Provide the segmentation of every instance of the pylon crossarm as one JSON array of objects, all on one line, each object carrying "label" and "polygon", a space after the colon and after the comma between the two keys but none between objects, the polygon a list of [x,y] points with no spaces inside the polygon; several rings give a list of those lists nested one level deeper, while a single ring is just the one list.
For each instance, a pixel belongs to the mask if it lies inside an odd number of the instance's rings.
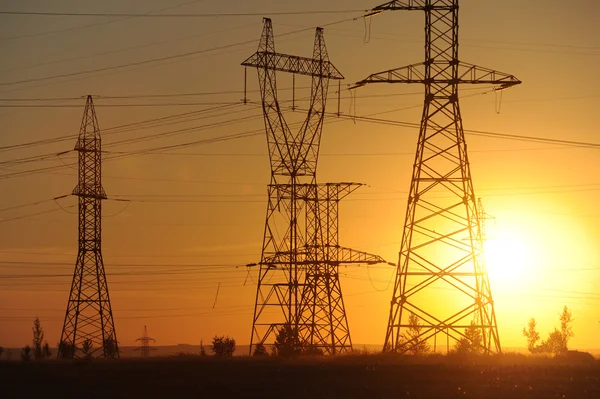
[{"label": "pylon crossarm", "polygon": [[427,0],[395,0],[375,7],[370,11],[375,12],[388,11],[407,10],[409,11],[420,10],[422,11],[427,9],[427,7],[433,7],[437,8],[448,7],[448,5],[442,2],[441,6],[432,6],[428,5],[429,1]]},{"label": "pylon crossarm", "polygon": [[291,199],[292,194],[298,199],[305,201],[333,202],[341,200],[365,184],[360,183],[342,182],[340,183],[323,183],[285,184],[269,184],[269,189],[278,191],[278,198],[289,200]]},{"label": "pylon crossarm", "polygon": [[338,264],[354,264],[356,263],[367,264],[389,263],[378,255],[371,254],[366,252],[360,251],[345,247],[339,246],[327,245],[325,246],[328,250],[330,258],[329,260]]},{"label": "pylon crossarm", "polygon": [[325,61],[311,58],[266,51],[258,51],[244,61],[241,65],[249,67],[253,67],[307,76],[318,77],[340,80],[345,78],[338,69],[329,61]]},{"label": "pylon crossarm", "polygon": [[471,64],[460,62],[458,66],[459,68],[458,74],[459,78],[459,83],[476,84],[484,84],[499,85],[503,88],[506,88],[523,83],[514,76],[506,73],[483,67]]},{"label": "pylon crossarm", "polygon": [[454,67],[451,63],[430,64],[432,77],[426,78],[426,67],[425,63],[414,64],[369,75],[368,77],[356,83],[353,88],[360,87],[370,83],[436,84],[477,84],[498,85],[504,89],[521,83],[522,82],[512,75],[487,68],[461,62],[458,62],[458,81],[449,77],[452,75],[447,73],[447,69]]}]

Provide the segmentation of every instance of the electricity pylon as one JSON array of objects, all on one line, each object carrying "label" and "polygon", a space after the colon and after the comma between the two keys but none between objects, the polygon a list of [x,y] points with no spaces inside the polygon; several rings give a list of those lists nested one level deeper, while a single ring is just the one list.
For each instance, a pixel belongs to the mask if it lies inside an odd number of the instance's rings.
[{"label": "electricity pylon", "polygon": [[[368,16],[387,10],[408,10],[425,11],[425,62],[374,74],[359,82],[357,87],[368,83],[416,83],[425,85],[425,99],[409,195],[398,265],[385,340],[384,351],[406,352],[420,342],[445,333],[448,341],[466,339],[464,330],[473,323],[482,333],[481,350],[487,353],[501,351],[492,295],[482,253],[482,234],[477,204],[472,181],[459,104],[459,88],[461,84],[499,85],[500,90],[522,83],[511,75],[459,61],[458,54],[458,0],[405,0],[389,2],[374,8]],[[411,327],[407,321],[410,314],[416,314],[422,327],[417,337],[407,341],[404,331]]]},{"label": "electricity pylon", "polygon": [[[276,53],[271,20],[266,18],[257,52],[241,64],[247,67],[257,67],[271,167],[271,182],[268,186],[268,203],[251,337],[250,354],[256,345],[274,342],[277,336],[283,332],[294,335],[287,339],[305,348],[319,349],[326,353],[335,354],[351,349],[351,341],[339,278],[338,268],[341,263],[383,263],[381,257],[338,246],[338,202],[361,185],[350,183],[338,183],[318,184],[316,180],[317,163],[328,89],[329,79],[343,79],[342,75],[329,61],[322,28],[317,28],[312,59]],[[276,71],[312,76],[310,103],[307,117],[298,132],[292,132],[286,122],[277,99]]]},{"label": "electricity pylon", "polygon": [[147,328],[148,327],[144,326],[144,331],[143,336],[135,340],[140,342],[140,347],[133,349],[137,351],[139,350],[141,352],[141,356],[142,358],[146,358],[150,357],[150,351],[153,350],[158,350],[155,348],[150,346],[151,341],[152,342],[156,342],[154,338],[149,337],[147,332]]},{"label": "electricity pylon", "polygon": [[79,199],[78,211],[79,215],[79,249],[66,311],[65,319],[58,350],[58,357],[65,358],[92,357],[119,358],[118,346],[101,250],[101,201],[107,198],[101,182],[101,142],[100,131],[91,95],[87,97],[85,108],[78,139],[75,148],[78,152],[79,168],[79,181],[73,192]]}]

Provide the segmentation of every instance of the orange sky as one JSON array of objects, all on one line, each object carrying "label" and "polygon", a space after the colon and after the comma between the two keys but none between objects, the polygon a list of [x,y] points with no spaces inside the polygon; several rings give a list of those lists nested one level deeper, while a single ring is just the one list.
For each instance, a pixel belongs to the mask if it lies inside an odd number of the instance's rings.
[{"label": "orange sky", "polygon": [[[159,345],[208,341],[214,334],[230,334],[242,345],[249,342],[257,270],[248,274],[243,264],[259,261],[264,223],[269,166],[264,133],[241,139],[187,147],[162,155],[128,157],[103,163],[104,187],[109,197],[137,198],[148,202],[104,202],[103,252],[120,345],[131,346],[146,326]],[[213,95],[155,98],[95,99],[106,151],[127,151],[188,142],[263,128],[259,106],[238,104],[198,114],[176,124],[111,134],[108,128],[148,119],[211,108],[241,100],[244,70],[239,64],[255,51],[262,27],[261,16],[193,19],[35,17],[0,15],[0,98],[71,98],[91,94],[109,97],[181,93],[222,93]],[[575,348],[599,348],[600,260],[598,195],[600,188],[598,149],[499,139],[467,135],[475,190],[493,219],[488,221],[490,275],[503,348],[526,345],[520,331],[534,315],[543,337],[558,323],[558,314],[565,304],[573,311],[575,336],[570,345]],[[561,1],[463,0],[460,4],[460,59],[515,75],[524,83],[498,97],[487,88],[463,86],[461,105],[465,129],[598,143],[595,116],[600,105],[596,73],[600,65],[600,2],[589,0]],[[417,130],[328,117],[324,127],[318,181],[353,181],[368,184],[341,203],[340,242],[396,262],[416,141]],[[59,340],[77,247],[76,197],[58,200],[64,211],[53,202],[0,212],[0,346],[9,347],[30,344],[32,320],[39,315],[51,345]],[[361,18],[324,28],[331,60],[351,84],[373,73],[423,60],[423,14],[416,11],[381,14],[365,24]],[[47,103],[75,108],[0,108],[0,147],[68,135],[73,140],[0,153],[0,162],[73,149],[85,100],[52,100]],[[393,281],[393,267],[343,267],[342,283],[353,342],[378,344],[383,342]],[[41,162],[1,165],[0,210],[69,194],[77,182],[74,168],[14,177],[15,172],[73,163],[77,157],[73,152]],[[423,87],[375,85],[356,90],[356,115],[387,112],[380,117],[415,123],[420,121]],[[276,1],[182,1],[166,13],[227,13],[366,9],[379,4],[360,1],[309,1],[288,6]],[[278,37],[284,33],[359,16],[351,14],[272,16],[278,52],[310,56],[314,30]],[[42,10],[36,1],[0,2],[0,10],[145,13],[174,6],[165,0],[89,3],[61,0]],[[19,84],[13,82],[108,67],[245,42],[250,43],[132,67]],[[109,146],[114,141],[193,127],[197,129],[130,145]],[[259,101],[256,71],[248,70],[249,100]],[[297,78],[296,98],[306,97],[309,80]],[[348,114],[352,106],[349,91],[342,92],[341,112]],[[291,88],[291,77],[280,75],[279,88]],[[332,87],[328,110],[338,110]],[[291,90],[282,90],[279,99],[291,101]],[[10,219],[55,209],[60,210],[14,220]],[[201,127],[230,120],[222,126]],[[169,106],[130,106],[149,103]],[[218,284],[221,292],[213,309]]]}]

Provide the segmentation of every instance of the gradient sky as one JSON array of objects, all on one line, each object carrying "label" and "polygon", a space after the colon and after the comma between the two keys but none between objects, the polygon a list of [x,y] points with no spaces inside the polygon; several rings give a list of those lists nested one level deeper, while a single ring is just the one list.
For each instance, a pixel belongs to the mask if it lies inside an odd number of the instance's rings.
[{"label": "gradient sky", "polygon": [[[77,182],[73,166],[45,172],[43,168],[74,163],[75,152],[32,163],[8,163],[4,161],[73,149],[84,106],[83,96],[93,93],[106,151],[129,151],[195,141],[263,128],[255,70],[248,70],[249,105],[232,104],[241,100],[245,70],[239,64],[256,50],[262,26],[261,16],[202,18],[98,18],[0,15],[0,147],[70,135],[72,140],[17,150],[0,150],[0,210],[69,194]],[[260,260],[269,169],[264,132],[246,138],[187,147],[160,154],[108,160],[103,165],[104,188],[110,198],[137,199],[132,203],[104,202],[103,250],[118,338],[122,346],[133,345],[146,326],[159,345],[207,342],[214,334],[231,334],[241,345],[249,342],[257,269],[248,274],[244,264]],[[488,220],[488,263],[503,348],[526,346],[520,331],[533,315],[544,338],[558,323],[558,314],[566,304],[574,316],[573,348],[599,348],[600,212],[597,208],[600,187],[598,147],[563,145],[467,135],[475,192],[493,219]],[[462,87],[461,107],[465,129],[583,142],[599,143],[596,116],[600,103],[597,72],[600,67],[600,2],[593,0],[463,0],[460,4],[460,60],[516,75],[524,83],[498,96],[487,87]],[[315,30],[307,28],[343,21],[324,28],[330,59],[343,74],[341,112],[419,123],[423,98],[423,86],[379,85],[357,89],[353,103],[346,86],[372,73],[423,61],[423,12],[388,12],[365,21],[359,12],[332,14],[272,15],[277,51],[310,57]],[[327,117],[322,142],[318,179],[322,182],[351,181],[368,184],[341,203],[341,243],[396,262],[417,135],[417,130]],[[0,345],[7,347],[30,344],[32,320],[39,315],[51,346],[59,340],[77,247],[76,197],[0,212]],[[61,0],[50,3],[0,1],[0,10],[110,13],[257,13],[267,16],[278,11],[365,10],[380,3],[359,0],[286,2],[278,1],[92,1]],[[392,266],[342,268],[342,283],[353,343],[383,343],[394,274]],[[144,120],[211,108],[170,125],[108,134],[110,128]],[[111,146],[112,142],[187,128],[193,129],[152,140]],[[310,80],[297,77],[296,99],[305,98]],[[131,98],[144,95],[217,92],[212,95]],[[118,68],[114,66],[194,52],[190,55]],[[337,111],[336,87],[331,87],[328,111]],[[279,88],[290,89],[292,77],[279,75]],[[37,79],[98,69],[103,71],[42,80]],[[6,107],[22,103],[63,107]],[[291,101],[291,90],[281,90],[280,100]],[[42,168],[42,172],[21,176],[13,173]],[[304,115],[288,111],[290,123]],[[20,102],[6,99],[46,99],[54,100]]]}]

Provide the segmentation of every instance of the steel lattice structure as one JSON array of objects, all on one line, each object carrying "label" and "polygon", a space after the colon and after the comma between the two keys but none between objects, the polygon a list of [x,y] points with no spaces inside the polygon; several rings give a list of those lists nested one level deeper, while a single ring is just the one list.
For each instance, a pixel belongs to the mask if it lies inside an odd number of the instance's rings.
[{"label": "steel lattice structure", "polygon": [[140,347],[133,349],[137,351],[139,350],[142,358],[146,358],[150,357],[150,352],[151,350],[155,350],[157,349],[150,346],[151,342],[156,342],[154,338],[149,337],[147,331],[147,326],[144,326],[144,332],[142,337],[136,339],[136,342],[140,342]]},{"label": "steel lattice structure", "polygon": [[[482,254],[483,249],[481,225],[471,175],[459,104],[459,85],[464,84],[478,84],[499,85],[499,90],[522,83],[511,75],[461,62],[458,56],[458,0],[405,0],[389,2],[374,8],[370,15],[387,10],[408,10],[425,11],[425,62],[374,74],[357,83],[358,86],[370,83],[416,83],[425,85],[425,99],[403,232],[397,272],[385,340],[384,351],[406,352],[423,340],[436,339],[438,334],[444,334],[449,342],[466,339],[464,330],[472,324],[482,332],[481,350],[487,353],[501,351],[493,300],[488,277]],[[408,318],[411,313],[417,315],[422,328],[419,335],[409,340],[404,332],[409,327]]]},{"label": "steel lattice structure", "polygon": [[79,215],[79,248],[58,352],[58,356],[64,358],[95,357],[114,358],[119,356],[117,341],[101,249],[101,201],[107,198],[101,182],[101,142],[100,131],[91,95],[87,97],[85,108],[78,139],[75,148],[78,152],[79,166],[79,181],[73,192],[79,199],[78,211]]},{"label": "steel lattice structure", "polygon": [[[325,353],[334,354],[349,350],[352,346],[339,278],[338,269],[340,263],[373,263],[384,262],[380,257],[338,246],[338,221],[339,201],[361,185],[350,183],[338,183],[318,184],[316,178],[317,164],[329,79],[343,79],[342,74],[329,61],[322,28],[317,28],[312,59],[276,53],[271,20],[265,19],[258,51],[241,64],[247,67],[256,67],[258,71],[263,112],[271,166],[271,182],[268,186],[268,204],[251,338],[250,354],[255,346],[274,342],[281,330],[290,331],[301,346],[321,349]],[[276,71],[312,76],[310,104],[307,117],[298,132],[292,132],[286,122],[277,99]]]}]

